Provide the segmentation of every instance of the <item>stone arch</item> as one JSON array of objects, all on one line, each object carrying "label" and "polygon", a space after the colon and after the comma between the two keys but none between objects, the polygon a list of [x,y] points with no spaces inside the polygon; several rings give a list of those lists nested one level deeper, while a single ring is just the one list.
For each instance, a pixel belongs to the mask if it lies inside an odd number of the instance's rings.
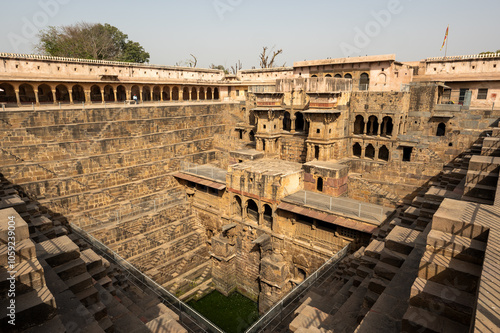
[{"label": "stone arch", "polygon": [[315,75],[311,75],[311,78],[317,78],[318,76],[314,74]]},{"label": "stone arch", "polygon": [[149,86],[143,86],[142,95],[142,100],[145,102],[151,101],[151,90]]},{"label": "stone arch", "polygon": [[357,115],[355,119],[353,131],[354,134],[364,134],[365,127],[365,123],[364,118],[362,115]]},{"label": "stone arch", "polygon": [[333,77],[336,78],[342,78],[342,75],[341,74],[337,74]]},{"label": "stone arch", "polygon": [[382,73],[380,73],[377,78],[377,83],[382,84],[386,84],[387,80],[387,78],[386,74]]},{"label": "stone arch", "polygon": [[362,91],[368,90],[370,80],[369,78],[369,74],[367,73],[362,73],[360,76],[359,86],[359,90],[363,90]]},{"label": "stone arch", "polygon": [[283,130],[287,131],[291,131],[291,121],[290,114],[287,110],[284,114],[283,123]]},{"label": "stone arch", "polygon": [[330,74],[326,74],[325,76],[326,78],[330,78],[333,76]]},{"label": "stone arch", "polygon": [[233,212],[235,216],[241,217],[242,215],[242,201],[240,197],[239,196],[235,196],[234,198],[233,205]]},{"label": "stone arch", "polygon": [[213,98],[212,93],[212,89],[213,88],[209,87],[207,89],[207,100],[212,100]]},{"label": "stone arch", "polygon": [[216,86],[214,89],[214,100],[219,100],[220,98],[219,90]]},{"label": "stone arch", "polygon": [[251,199],[249,199],[246,203],[246,215],[249,220],[258,224],[259,220],[259,212],[257,204]]},{"label": "stone arch", "polygon": [[366,147],[365,153],[365,157],[371,159],[375,159],[375,149],[373,145],[372,144],[368,144]]},{"label": "stone arch", "polygon": [[180,95],[179,88],[176,86],[172,88],[172,100],[177,101],[179,100]]},{"label": "stone arch", "polygon": [[392,136],[393,131],[393,127],[394,127],[392,118],[388,116],[387,116],[383,118],[382,123],[382,136]]},{"label": "stone arch", "polygon": [[352,79],[352,74],[348,73],[347,72],[344,76],[344,78],[348,79]]},{"label": "stone arch", "polygon": [[270,228],[268,229],[272,229],[273,223],[273,212],[272,208],[268,204],[264,204],[263,209],[264,207],[263,216],[263,224],[264,226]]},{"label": "stone arch", "polygon": [[101,89],[98,85],[93,85],[90,90],[90,95],[92,103],[93,102],[102,102],[102,98]]},{"label": "stone arch", "polygon": [[5,103],[17,103],[16,93],[14,88],[11,84],[7,83],[1,83],[0,86],[0,102]]},{"label": "stone arch", "polygon": [[126,89],[123,85],[119,85],[116,89],[117,102],[118,101],[125,101],[127,98]]},{"label": "stone arch", "polygon": [[72,88],[72,92],[73,102],[84,102],[86,101],[84,88],[80,85],[74,85]]},{"label": "stone arch", "polygon": [[191,100],[198,100],[198,92],[196,88],[194,86],[191,90]]},{"label": "stone arch", "polygon": [[158,86],[154,86],[153,89],[153,101],[160,101],[162,97],[161,94],[161,88]]},{"label": "stone arch", "polygon": [[445,125],[442,121],[441,123],[439,123],[437,127],[436,136],[445,136],[446,134],[446,123]]},{"label": "stone arch", "polygon": [[375,116],[373,115],[369,117],[368,121],[368,125],[367,134],[370,135],[377,135],[379,127],[379,125],[378,118]]},{"label": "stone arch", "polygon": [[68,89],[65,84],[60,84],[56,86],[56,100],[59,102],[70,102],[70,97]]},{"label": "stone arch", "polygon": [[40,84],[37,89],[38,91],[38,98],[40,103],[52,103],[54,102],[53,95],[51,87],[47,84]]},{"label": "stone arch", "polygon": [[253,142],[255,141],[255,135],[252,129],[249,133],[249,140]]},{"label": "stone arch", "polygon": [[353,146],[353,156],[355,156],[361,158],[362,154],[362,148],[360,144],[359,143],[355,143]]},{"label": "stone arch", "polygon": [[317,181],[316,186],[317,191],[322,192],[323,192],[323,188],[324,182],[322,177],[318,177]]},{"label": "stone arch", "polygon": [[131,98],[133,99],[134,96],[136,96],[138,101],[139,99],[140,101],[140,98],[141,94],[140,89],[138,85],[134,85],[133,87],[132,85],[131,92]]},{"label": "stone arch", "polygon": [[201,100],[205,100],[205,89],[202,87],[200,87],[199,92],[199,99]]},{"label": "stone arch", "polygon": [[186,87],[184,87],[182,91],[183,100],[185,101],[189,100],[189,89]]},{"label": "stone arch", "polygon": [[115,100],[113,88],[111,85],[106,85],[104,88],[104,100],[108,102],[114,102]]},{"label": "stone arch", "polygon": [[170,88],[169,86],[165,86],[164,88],[163,86],[163,93],[162,91],[163,96],[163,100],[166,101],[170,101]]},{"label": "stone arch", "polygon": [[378,158],[380,160],[389,161],[389,152],[388,148],[384,145],[379,149]]},{"label": "stone arch", "polygon": [[296,112],[298,113],[295,113],[296,120],[295,121],[295,130],[298,131],[304,131],[305,129],[305,124],[304,115],[300,112]]},{"label": "stone arch", "polygon": [[21,103],[29,103],[36,102],[36,99],[33,86],[29,84],[25,83],[19,86],[19,98]]}]

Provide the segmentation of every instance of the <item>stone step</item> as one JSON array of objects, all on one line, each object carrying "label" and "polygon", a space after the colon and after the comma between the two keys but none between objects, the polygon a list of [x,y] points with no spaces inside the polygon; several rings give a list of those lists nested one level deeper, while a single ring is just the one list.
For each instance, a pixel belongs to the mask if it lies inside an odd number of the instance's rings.
[{"label": "stone step", "polygon": [[417,244],[418,237],[421,235],[421,232],[400,226],[396,226],[389,234],[386,238],[385,247],[393,251],[408,255]]},{"label": "stone step", "polygon": [[[28,224],[21,217],[17,211],[13,208],[2,208],[1,205],[2,202],[0,200],[0,221],[3,221],[0,224],[0,239],[4,245],[13,240],[8,237],[14,237],[16,243],[20,243],[20,242],[29,238],[29,231]],[[9,230],[9,221],[14,221],[11,224],[15,223],[15,225],[11,225],[11,230]],[[15,227],[15,235],[12,235],[13,227]],[[11,231],[10,236],[9,231]]]},{"label": "stone step", "polygon": [[372,240],[365,250],[365,256],[371,257],[376,259],[380,259],[380,256],[381,252],[384,248],[385,244],[383,241],[373,240]]},{"label": "stone step", "polygon": [[32,219],[31,220],[31,224],[40,231],[42,232],[47,230],[53,228],[53,224],[52,220],[48,217],[44,215],[42,215],[36,218]]},{"label": "stone step", "polygon": [[58,275],[61,279],[65,281],[71,279],[71,278],[82,274],[87,272],[85,265],[85,263],[79,258],[72,260],[64,264],[54,267],[54,270]]},{"label": "stone step", "polygon": [[71,278],[65,281],[65,282],[70,290],[75,294],[87,288],[92,285],[92,277],[86,272]]},{"label": "stone step", "polygon": [[420,209],[415,207],[410,206],[409,208],[404,211],[403,215],[408,218],[411,219],[413,218],[414,219],[418,218],[420,215]]},{"label": "stone step", "polygon": [[146,323],[146,327],[152,332],[159,333],[187,333],[188,331],[178,323],[175,319],[170,316],[170,314],[166,313]]},{"label": "stone step", "polygon": [[78,246],[67,236],[62,236],[57,238],[46,241],[36,244],[37,254],[38,257],[45,260],[52,267],[60,265],[80,257],[80,251]]},{"label": "stone step", "polygon": [[487,242],[488,228],[479,224],[473,224],[467,221],[457,220],[457,200],[444,200],[437,212],[434,215],[432,223],[432,230],[435,230],[443,232],[484,242]]},{"label": "stone step", "polygon": [[390,281],[396,275],[399,270],[399,268],[386,263],[380,261],[375,267],[373,271],[377,277],[380,277]]},{"label": "stone step", "polygon": [[97,267],[101,267],[102,265],[102,257],[97,254],[91,249],[87,249],[81,252],[81,258],[85,263],[87,267],[88,270],[90,270]]},{"label": "stone step", "polygon": [[98,292],[96,288],[92,286],[89,286],[89,287],[75,294],[76,298],[83,304],[87,307],[98,302],[99,302],[99,296]]},{"label": "stone step", "polygon": [[455,235],[437,230],[431,230],[428,235],[427,240],[427,249],[431,252],[469,262],[473,264],[481,265],[483,261],[485,250],[486,252],[486,243],[478,241],[465,237]]},{"label": "stone step", "polygon": [[[379,260],[376,259],[372,257],[367,256],[363,256],[359,259],[360,261],[360,266],[363,266],[369,269],[373,269],[378,262]],[[358,267],[359,269],[359,266]]]},{"label": "stone step", "polygon": [[97,302],[93,304],[92,304],[87,308],[90,313],[92,314],[96,321],[100,321],[101,320],[107,316],[107,309],[105,305],[100,301]]},{"label": "stone step", "polygon": [[416,278],[414,283],[411,288],[410,305],[425,309],[440,309],[441,315],[449,319],[460,323],[467,326],[470,325],[472,317],[474,313],[475,299],[474,295],[461,291],[450,286],[446,286],[420,278]]},{"label": "stone step", "polygon": [[301,328],[318,327],[330,316],[322,311],[317,309],[310,306],[305,306],[301,311],[289,325],[289,329],[294,332]]},{"label": "stone step", "polygon": [[64,333],[68,331],[62,322],[60,317],[61,316],[57,315],[51,319],[37,326],[32,327],[23,331],[23,333]]},{"label": "stone step", "polygon": [[15,276],[15,295],[24,293],[34,289],[40,289],[45,286],[45,280],[43,268],[36,258],[31,259],[26,261],[23,261],[12,268],[13,274],[11,275],[9,272],[3,269],[0,275],[0,298],[6,297],[11,285],[11,280],[7,280],[12,276]]},{"label": "stone step", "polygon": [[91,276],[96,280],[99,280],[105,277],[107,269],[103,266],[99,266],[101,267],[95,267],[89,270],[88,271]]},{"label": "stone step", "polygon": [[424,254],[421,260],[418,276],[423,279],[441,284],[447,286],[451,286],[459,290],[474,294],[478,285],[481,274],[482,268],[481,266],[457,259],[444,256],[428,251],[424,253]]},{"label": "stone step", "polygon": [[112,333],[114,332],[114,328],[113,323],[109,317],[107,316],[106,316],[100,320],[99,321],[98,323],[100,328],[105,332],[108,333]]},{"label": "stone step", "polygon": [[381,254],[381,256],[380,261],[396,267],[401,267],[406,259],[407,255],[394,251],[391,250],[387,248],[384,248]]},{"label": "stone step", "polygon": [[434,312],[428,311],[417,307],[409,306],[402,320],[402,331],[408,333],[423,333],[421,332],[430,333],[469,333],[469,327],[456,322],[440,315]]},{"label": "stone step", "polygon": [[[23,260],[29,260],[36,257],[36,252],[35,245],[32,240],[28,238],[19,242],[16,242],[15,247],[15,262],[18,263]],[[0,246],[0,266],[7,266],[8,262],[8,255],[9,249],[7,244]]]},{"label": "stone step", "polygon": [[371,278],[368,284],[368,289],[373,292],[377,294],[382,294],[387,287],[390,281],[387,280],[381,277],[374,277],[372,278]]},{"label": "stone step", "polygon": [[[49,320],[55,316],[57,311],[57,308],[55,300],[49,289],[46,286],[40,289],[31,291],[21,295],[16,295],[15,300],[15,322],[17,330],[22,330],[31,326],[39,325]],[[1,311],[0,316],[0,331],[11,332],[12,326],[7,322],[12,319],[7,316],[7,311]],[[11,299],[7,298],[0,301],[0,308],[5,310],[10,304]]]}]

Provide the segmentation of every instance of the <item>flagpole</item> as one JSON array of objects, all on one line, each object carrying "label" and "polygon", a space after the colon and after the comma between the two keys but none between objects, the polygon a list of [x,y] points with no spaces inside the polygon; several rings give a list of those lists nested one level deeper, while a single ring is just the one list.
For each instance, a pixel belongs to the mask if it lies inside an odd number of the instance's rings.
[{"label": "flagpole", "polygon": [[446,40],[446,44],[445,55],[445,59],[447,56],[448,41],[449,39],[449,24],[448,26],[448,32]]}]

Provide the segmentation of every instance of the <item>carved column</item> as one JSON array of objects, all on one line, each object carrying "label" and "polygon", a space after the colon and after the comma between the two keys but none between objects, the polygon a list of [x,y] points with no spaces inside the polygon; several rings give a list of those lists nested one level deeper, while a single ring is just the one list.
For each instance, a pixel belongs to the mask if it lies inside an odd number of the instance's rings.
[{"label": "carved column", "polygon": [[69,93],[70,104],[73,105],[74,103],[72,91],[70,92]]},{"label": "carved column", "polygon": [[[20,96],[19,94],[19,90],[17,90],[19,89],[15,90],[16,99],[18,107],[19,106],[21,106]],[[38,100],[38,96],[37,92],[35,92],[35,96],[37,100],[36,106],[37,105],[38,107],[39,103]]]},{"label": "carved column", "polygon": [[365,157],[366,148],[364,145],[362,146],[361,159],[362,159],[366,158]]},{"label": "carved column", "polygon": [[53,100],[53,104],[57,104],[57,100],[56,89],[54,89],[52,90]]},{"label": "carved column", "polygon": [[367,120],[364,124],[364,128],[362,129],[362,133],[360,134],[368,135],[368,127],[369,119],[367,119]]},{"label": "carved column", "polygon": [[90,96],[91,92],[90,90],[86,90],[84,91],[85,95],[85,103],[87,103],[91,104],[91,100]]},{"label": "carved column", "polygon": [[117,102],[118,101],[117,96],[117,89],[113,89],[113,91],[114,101]]}]

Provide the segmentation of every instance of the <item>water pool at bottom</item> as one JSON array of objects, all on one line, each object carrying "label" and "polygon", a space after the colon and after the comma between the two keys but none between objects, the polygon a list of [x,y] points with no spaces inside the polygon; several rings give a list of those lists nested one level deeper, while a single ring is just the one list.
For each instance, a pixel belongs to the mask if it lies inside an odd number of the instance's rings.
[{"label": "water pool at bottom", "polygon": [[228,298],[216,290],[199,300],[188,302],[188,305],[194,309],[202,315],[227,333],[239,333],[243,332],[259,318],[258,308],[258,304],[247,298],[237,292],[233,292]]}]

